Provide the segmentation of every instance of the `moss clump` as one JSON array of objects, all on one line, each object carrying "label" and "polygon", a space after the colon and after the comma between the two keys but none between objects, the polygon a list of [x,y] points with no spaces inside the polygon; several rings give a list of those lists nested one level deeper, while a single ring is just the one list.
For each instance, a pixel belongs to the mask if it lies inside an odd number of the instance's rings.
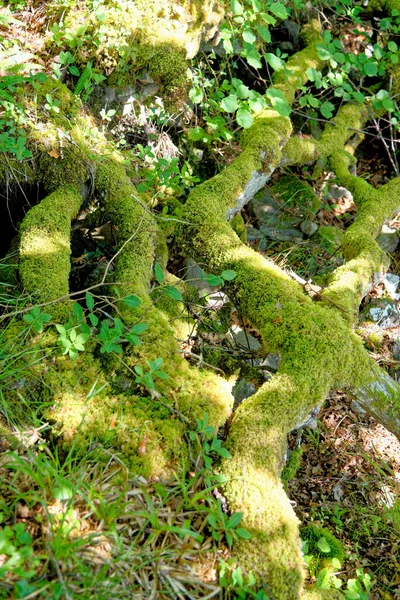
[{"label": "moss clump", "polygon": [[235,231],[239,238],[243,243],[246,243],[247,239],[247,232],[244,221],[242,215],[239,213],[237,213],[230,222],[231,225],[233,230]]},{"label": "moss clump", "polygon": [[286,489],[289,481],[294,479],[301,465],[301,459],[302,449],[298,448],[294,449],[290,452],[289,460],[285,465],[282,471],[281,476],[282,481]]},{"label": "moss clump", "polygon": [[319,199],[310,185],[293,175],[286,175],[280,179],[278,183],[271,187],[270,191],[273,196],[278,195],[283,202],[289,206],[295,205],[302,209],[306,215],[315,215],[320,209],[322,204],[320,199]]},{"label": "moss clump", "polygon": [[[81,195],[76,189],[70,186],[65,186],[59,188],[35,206],[29,210],[20,227],[20,255],[19,272],[22,283],[26,292],[32,296],[36,302],[43,302],[56,299],[67,295],[69,291],[70,253],[71,219],[75,218],[81,205]],[[53,317],[67,315],[66,305],[58,305],[52,309]]]},{"label": "moss clump", "polygon": [[313,557],[308,564],[310,571],[314,576],[320,568],[331,566],[332,559],[337,559],[342,565],[346,555],[342,544],[328,529],[319,527],[313,524],[300,528],[300,535],[302,540],[307,543],[307,554]]}]

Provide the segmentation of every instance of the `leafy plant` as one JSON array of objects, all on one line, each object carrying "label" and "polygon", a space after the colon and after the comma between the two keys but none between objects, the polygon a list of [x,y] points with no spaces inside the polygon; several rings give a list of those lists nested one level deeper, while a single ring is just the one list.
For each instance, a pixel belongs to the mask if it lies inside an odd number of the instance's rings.
[{"label": "leafy plant", "polygon": [[77,333],[76,329],[71,329],[67,330],[63,325],[56,324],[56,328],[60,335],[59,336],[58,342],[63,348],[62,354],[68,354],[71,359],[76,360],[78,356],[78,352],[85,350],[85,344],[88,340],[91,334],[85,333]]},{"label": "leafy plant", "polygon": [[34,306],[28,313],[23,316],[23,320],[29,324],[30,324],[33,330],[38,333],[43,333],[44,325],[50,322],[52,318],[50,314],[40,310],[40,307]]},{"label": "leafy plant", "polygon": [[136,383],[145,385],[149,390],[155,390],[155,386],[154,377],[162,379],[167,379],[168,375],[161,368],[163,364],[163,358],[157,358],[153,360],[147,360],[146,363],[150,370],[146,371],[139,365],[134,366],[134,370],[137,375],[135,379]]}]

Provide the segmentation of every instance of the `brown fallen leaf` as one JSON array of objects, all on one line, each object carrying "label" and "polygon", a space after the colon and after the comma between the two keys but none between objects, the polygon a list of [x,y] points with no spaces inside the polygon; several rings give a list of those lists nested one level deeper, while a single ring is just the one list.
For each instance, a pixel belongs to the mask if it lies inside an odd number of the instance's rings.
[{"label": "brown fallen leaf", "polygon": [[60,153],[57,149],[53,148],[52,150],[48,152],[48,155],[51,157],[56,158],[60,158]]}]

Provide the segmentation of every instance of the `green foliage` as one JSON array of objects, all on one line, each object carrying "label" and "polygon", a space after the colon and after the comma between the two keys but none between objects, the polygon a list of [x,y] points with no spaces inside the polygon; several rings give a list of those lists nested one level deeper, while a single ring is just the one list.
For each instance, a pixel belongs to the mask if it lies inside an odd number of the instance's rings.
[{"label": "green foliage", "polygon": [[168,375],[161,368],[163,364],[163,358],[157,358],[153,360],[147,360],[146,363],[149,369],[150,370],[145,371],[140,365],[135,365],[134,370],[137,375],[135,379],[136,383],[144,385],[147,389],[151,390],[155,390],[155,386],[154,377],[161,379],[167,379]]},{"label": "green foliage", "polygon": [[243,573],[242,568],[235,565],[235,561],[232,559],[227,560],[229,561],[220,560],[219,580],[221,587],[229,593],[234,594],[234,597],[240,600],[246,600],[253,597],[256,600],[270,600],[270,596],[268,596],[264,590],[257,590],[258,587],[256,579],[252,572],[246,575]]},{"label": "green foliage", "polygon": [[192,188],[200,179],[192,174],[192,170],[188,163],[184,163],[182,167],[179,166],[179,157],[159,158],[156,157],[150,145],[145,147],[138,143],[137,148],[137,156],[144,162],[145,166],[142,181],[137,184],[137,188],[139,192],[145,192],[154,189],[161,191],[166,188],[170,189],[175,195],[181,195],[183,190]]},{"label": "green foliage", "polygon": [[49,323],[52,318],[50,314],[42,311],[35,305],[28,313],[23,316],[23,320],[29,324],[30,324],[33,330],[38,333],[42,333],[45,324]]}]

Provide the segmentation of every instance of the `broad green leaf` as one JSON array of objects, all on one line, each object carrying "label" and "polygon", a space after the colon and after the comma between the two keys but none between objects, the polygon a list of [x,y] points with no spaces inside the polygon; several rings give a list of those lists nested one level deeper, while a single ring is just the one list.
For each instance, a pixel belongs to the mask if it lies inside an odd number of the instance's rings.
[{"label": "broad green leaf", "polygon": [[148,324],[146,323],[139,323],[135,325],[132,328],[130,333],[134,334],[139,335],[148,329]]},{"label": "broad green leaf", "polygon": [[134,367],[134,371],[140,376],[144,375],[143,374],[143,368],[141,366],[137,365],[135,366]]},{"label": "broad green leaf", "polygon": [[154,271],[155,277],[157,281],[157,282],[161,284],[164,280],[164,274],[163,269],[159,263],[158,262],[155,264]]},{"label": "broad green leaf", "polygon": [[243,517],[243,513],[241,512],[235,512],[229,519],[227,523],[227,527],[232,528],[233,528],[237,527],[240,523]]},{"label": "broad green leaf", "polygon": [[93,296],[88,292],[86,292],[85,296],[86,306],[91,310],[93,310],[95,304]]},{"label": "broad green leaf", "polygon": [[270,98],[273,108],[282,116],[289,116],[291,112],[291,108],[286,99],[282,91],[274,88],[269,88],[265,94]]},{"label": "broad green leaf", "polygon": [[129,342],[134,346],[139,346],[143,343],[142,342],[138,336],[131,333],[125,336],[128,342]]},{"label": "broad green leaf", "polygon": [[317,546],[320,551],[324,553],[329,553],[331,550],[331,548],[325,537],[321,537],[318,541]]},{"label": "broad green leaf", "polygon": [[376,76],[378,72],[378,68],[376,64],[372,62],[366,62],[364,66],[364,70],[366,75],[372,77]]},{"label": "broad green leaf", "polygon": [[135,308],[139,306],[142,302],[138,296],[134,295],[129,295],[131,296],[128,296],[123,299],[126,304],[131,308]]},{"label": "broad green leaf", "polygon": [[253,117],[248,109],[242,107],[237,111],[236,116],[236,120],[239,125],[245,129],[250,127],[253,123]]},{"label": "broad green leaf", "polygon": [[264,56],[266,61],[271,67],[274,71],[277,71],[283,68],[284,64],[284,62],[278,57],[275,54],[271,53],[266,53]]},{"label": "broad green leaf", "polygon": [[204,136],[206,133],[202,127],[198,126],[193,128],[188,131],[188,137],[193,141],[197,141],[202,140]]},{"label": "broad green leaf", "polygon": [[232,281],[237,275],[237,273],[233,270],[225,270],[221,273],[221,277],[225,280],[228,281]]},{"label": "broad green leaf", "polygon": [[163,364],[163,358],[160,357],[153,360],[154,361],[148,360],[146,361],[149,367],[152,371],[156,371],[156,370],[160,369]]},{"label": "broad green leaf", "polygon": [[273,15],[282,20],[287,19],[288,15],[288,13],[283,3],[279,2],[275,2],[269,6],[269,10]]},{"label": "broad green leaf", "polygon": [[243,7],[239,0],[231,0],[230,5],[231,5],[231,9],[234,15],[242,15],[243,13]]},{"label": "broad green leaf", "polygon": [[220,105],[222,109],[229,113],[232,113],[236,111],[238,107],[238,104],[236,95],[230,94],[230,95],[222,99]]},{"label": "broad green leaf", "polygon": [[209,274],[206,276],[206,280],[209,285],[214,287],[216,286],[223,285],[224,282],[222,278],[211,274]]},{"label": "broad green leaf", "polygon": [[168,296],[172,299],[178,301],[183,301],[183,298],[181,293],[177,288],[170,286],[169,286],[165,288],[165,292],[167,296]]},{"label": "broad green leaf", "polygon": [[256,37],[251,29],[245,29],[242,34],[242,37],[245,42],[252,44],[256,41]]},{"label": "broad green leaf", "polygon": [[249,65],[256,69],[261,69],[262,67],[261,58],[261,54],[253,47],[249,48],[245,48],[242,53],[242,56],[245,57]]},{"label": "broad green leaf", "polygon": [[143,381],[147,387],[148,389],[153,390],[155,389],[155,386],[152,374],[150,372],[146,372],[143,377]]},{"label": "broad green leaf", "polygon": [[161,379],[168,379],[168,377],[169,377],[167,373],[161,370],[158,370],[154,372],[154,375]]},{"label": "broad green leaf", "polygon": [[242,539],[250,539],[252,538],[252,534],[248,531],[247,530],[242,528],[238,528],[235,533],[236,533],[237,536]]},{"label": "broad green leaf", "polygon": [[389,41],[388,43],[388,47],[389,51],[393,52],[397,52],[398,48],[397,43],[393,41]]},{"label": "broad green leaf", "polygon": [[321,114],[326,118],[329,119],[332,117],[335,107],[331,102],[325,102],[321,105],[320,110]]},{"label": "broad green leaf", "polygon": [[269,43],[271,42],[271,35],[267,27],[263,25],[260,25],[256,27],[257,32],[261,39],[266,42]]}]

